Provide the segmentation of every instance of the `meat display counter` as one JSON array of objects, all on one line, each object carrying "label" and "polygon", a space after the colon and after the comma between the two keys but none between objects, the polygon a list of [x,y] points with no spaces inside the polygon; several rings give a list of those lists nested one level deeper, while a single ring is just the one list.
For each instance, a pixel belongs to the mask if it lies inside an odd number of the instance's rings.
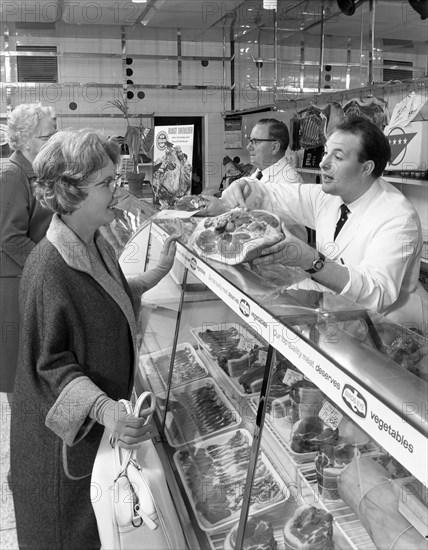
[{"label": "meat display counter", "polygon": [[[189,548],[220,550],[236,548],[320,549],[426,549],[427,529],[427,338],[413,329],[390,324],[384,317],[362,309],[291,271],[287,274],[258,274],[247,265],[227,266],[200,258],[185,241],[179,240],[174,268],[166,278],[143,296],[140,324],[140,351],[135,390],[150,389],[157,395],[157,418],[161,442],[170,468],[172,490],[184,521],[190,520],[192,535],[188,524]],[[175,228],[170,224],[153,220],[137,232],[122,253],[121,264],[127,276],[135,275],[153,264],[160,252],[162,243]],[[278,286],[278,277],[287,280],[287,288]]]}]

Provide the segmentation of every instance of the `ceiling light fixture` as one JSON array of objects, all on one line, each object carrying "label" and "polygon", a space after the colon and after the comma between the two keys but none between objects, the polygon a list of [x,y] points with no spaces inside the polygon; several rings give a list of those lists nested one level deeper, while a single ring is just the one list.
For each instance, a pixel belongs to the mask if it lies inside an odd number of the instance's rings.
[{"label": "ceiling light fixture", "polygon": [[132,0],[132,3],[140,4],[147,3],[147,0]]},{"label": "ceiling light fixture", "polygon": [[263,8],[269,10],[276,10],[277,8],[277,0],[263,0]]},{"label": "ceiling light fixture", "polygon": [[140,23],[145,26],[146,26],[156,13],[156,10],[152,7],[150,7],[147,12],[144,16]]},{"label": "ceiling light fixture", "polygon": [[140,22],[142,25],[146,26],[150,21],[156,14],[156,12],[162,8],[166,1],[167,0],[153,0],[153,2],[148,7],[147,6],[143,12],[143,17]]},{"label": "ceiling light fixture", "polygon": [[412,8],[420,15],[422,20],[424,20],[428,18],[428,1],[426,0],[409,0],[409,3]]}]

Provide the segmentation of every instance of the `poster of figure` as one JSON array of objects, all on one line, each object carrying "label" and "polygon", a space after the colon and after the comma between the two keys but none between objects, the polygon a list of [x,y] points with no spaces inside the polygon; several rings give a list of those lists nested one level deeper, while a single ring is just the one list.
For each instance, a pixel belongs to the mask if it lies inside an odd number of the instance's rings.
[{"label": "poster of figure", "polygon": [[154,154],[153,183],[153,190],[155,198],[159,201],[162,206],[173,207],[176,201],[183,196],[191,193],[193,152],[194,125],[176,125],[174,126],[163,126],[155,127]]}]

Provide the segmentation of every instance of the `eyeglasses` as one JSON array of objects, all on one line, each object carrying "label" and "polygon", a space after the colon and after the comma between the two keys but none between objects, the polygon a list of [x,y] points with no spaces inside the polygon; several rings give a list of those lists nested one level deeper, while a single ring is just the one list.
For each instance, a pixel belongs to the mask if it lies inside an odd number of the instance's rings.
[{"label": "eyeglasses", "polygon": [[45,141],[49,140],[53,135],[55,135],[56,132],[54,132],[48,135],[36,136],[34,136],[38,139]]},{"label": "eyeglasses", "polygon": [[124,174],[119,174],[114,177],[111,177],[104,180],[95,184],[95,187],[99,186],[108,187],[110,191],[114,192],[113,191],[117,188],[116,187],[120,186],[121,181],[124,176]]},{"label": "eyeglasses", "polygon": [[268,139],[250,138],[246,138],[248,139],[248,143],[252,145],[252,146],[256,145],[261,142],[268,142],[279,141],[275,139]]}]

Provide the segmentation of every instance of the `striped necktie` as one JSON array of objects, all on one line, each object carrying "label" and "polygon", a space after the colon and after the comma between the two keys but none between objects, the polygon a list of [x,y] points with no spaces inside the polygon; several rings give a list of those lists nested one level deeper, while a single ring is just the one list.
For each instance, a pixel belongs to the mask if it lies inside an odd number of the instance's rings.
[{"label": "striped necktie", "polygon": [[350,211],[346,205],[344,204],[340,205],[341,214],[340,218],[337,223],[334,234],[334,241],[346,222],[348,218],[348,213],[349,215]]}]

